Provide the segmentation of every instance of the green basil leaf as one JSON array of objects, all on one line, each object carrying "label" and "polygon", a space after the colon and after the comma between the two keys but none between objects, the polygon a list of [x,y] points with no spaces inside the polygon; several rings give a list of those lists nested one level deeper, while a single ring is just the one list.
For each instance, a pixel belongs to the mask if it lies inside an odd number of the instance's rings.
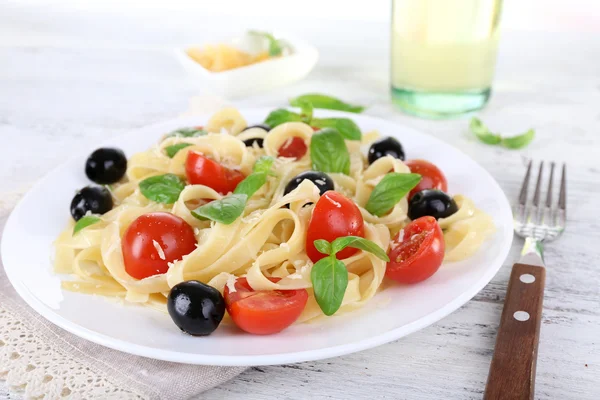
[{"label": "green basil leaf", "polygon": [[261,36],[269,41],[269,54],[271,57],[280,56],[283,51],[284,45],[281,41],[276,39],[273,35],[268,32],[254,31],[247,32],[252,35]]},{"label": "green basil leaf", "polygon": [[87,227],[100,221],[102,220],[98,217],[93,215],[86,215],[79,219],[76,223],[73,229],[73,236],[81,230]]},{"label": "green basil leaf", "polygon": [[343,173],[348,175],[350,170],[350,156],[343,137],[337,130],[330,128],[326,128],[314,133],[311,140],[310,147],[312,166],[315,170],[328,173]]},{"label": "green basil leaf", "polygon": [[141,193],[148,199],[159,203],[172,204],[178,200],[180,194],[186,186],[183,180],[176,175],[172,174],[163,174],[165,175],[152,176],[141,181],[139,185]]},{"label": "green basil leaf", "polygon": [[252,31],[247,32],[252,35],[260,36],[268,40],[269,44],[269,56],[278,56],[282,54],[284,46],[281,41],[277,40],[272,34],[267,32],[259,31],[252,30]]},{"label": "green basil leaf", "polygon": [[376,216],[381,216],[385,214],[390,210],[420,182],[421,176],[417,174],[403,173],[387,173],[379,183],[375,186],[369,198],[365,207],[367,211]]},{"label": "green basil leaf", "polygon": [[237,185],[234,191],[234,194],[245,194],[249,198],[266,183],[268,176],[271,172],[270,170],[274,162],[274,158],[267,156],[261,156],[256,162],[253,168],[253,172]]},{"label": "green basil leaf", "polygon": [[332,251],[332,247],[330,243],[326,240],[322,239],[318,239],[313,242],[316,249],[321,253],[325,254],[330,255]]},{"label": "green basil leaf", "polygon": [[329,316],[334,314],[341,306],[348,283],[348,272],[343,262],[339,261],[333,256],[329,256],[320,260],[313,265],[311,272],[311,279],[316,300],[324,314]]},{"label": "green basil leaf", "polygon": [[197,137],[207,135],[206,131],[202,129],[193,127],[184,127],[186,128],[181,128],[173,131],[169,133],[165,136],[165,138],[176,137]]},{"label": "green basil leaf", "polygon": [[266,124],[272,128],[287,122],[302,122],[302,115],[298,114],[285,109],[278,109],[271,112],[267,117],[264,122]]},{"label": "green basil leaf", "polygon": [[479,118],[473,117],[470,123],[470,129],[481,142],[492,145],[499,144],[501,141],[501,136],[497,134],[492,133],[483,123]]},{"label": "green basil leaf", "polygon": [[351,140],[361,140],[362,134],[360,129],[351,119],[345,118],[313,118],[310,125],[319,128],[333,128],[337,130],[342,135],[344,139]]},{"label": "green basil leaf", "polygon": [[[377,257],[384,261],[388,262],[389,258],[384,250],[375,243],[367,239],[361,237],[355,236],[346,236],[344,237],[340,237],[334,240],[331,244],[330,248],[332,253],[335,254],[340,251],[347,247],[350,247],[362,250],[373,254]],[[315,242],[315,248],[316,246],[316,240]]]},{"label": "green basil leaf", "polygon": [[297,106],[301,108],[301,114],[302,122],[306,123],[307,124],[311,124],[311,122],[313,118],[313,107],[312,103],[305,101],[300,101]]},{"label": "green basil leaf", "polygon": [[268,176],[267,173],[260,172],[258,173],[253,173],[249,175],[242,181],[237,185],[233,193],[236,194],[244,194],[249,198],[265,184]]},{"label": "green basil leaf", "polygon": [[502,139],[501,144],[505,147],[511,149],[518,149],[522,148],[526,146],[534,139],[535,132],[532,128],[523,134],[516,136],[505,138]]},{"label": "green basil leaf", "polygon": [[274,158],[270,156],[261,156],[255,163],[253,167],[253,172],[258,172],[269,173],[274,162]]},{"label": "green basil leaf", "polygon": [[470,128],[477,138],[484,143],[492,145],[496,145],[500,144],[504,147],[511,149],[519,149],[526,146],[534,139],[535,133],[534,129],[531,129],[520,135],[504,138],[501,135],[492,133],[483,123],[482,121],[475,117],[472,117],[470,124]]},{"label": "green basil leaf", "polygon": [[166,153],[169,158],[173,158],[176,154],[177,152],[183,148],[190,146],[192,146],[192,144],[188,143],[180,143],[172,145],[166,147],[165,150]]},{"label": "green basil leaf", "polygon": [[312,93],[299,96],[290,100],[290,105],[298,107],[301,101],[306,101],[312,103],[313,107],[319,109],[324,109],[337,110],[355,113],[360,113],[366,108],[359,105],[352,105],[334,97],[322,94]]},{"label": "green basil leaf", "polygon": [[228,225],[232,223],[243,214],[248,196],[245,194],[233,194],[219,200],[215,200],[207,204],[201,206],[192,211],[191,212],[193,216],[199,219],[208,219]]}]

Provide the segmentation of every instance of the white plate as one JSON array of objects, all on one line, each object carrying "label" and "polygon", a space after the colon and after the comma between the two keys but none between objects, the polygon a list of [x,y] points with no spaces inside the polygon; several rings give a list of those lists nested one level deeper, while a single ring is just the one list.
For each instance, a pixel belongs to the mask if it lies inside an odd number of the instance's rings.
[{"label": "white plate", "polygon": [[[276,37],[281,37],[291,47],[291,54],[242,67],[220,72],[212,72],[203,67],[186,53],[186,48],[202,46],[197,44],[175,49],[176,56],[189,73],[197,79],[203,91],[207,88],[211,89],[217,94],[227,97],[237,97],[261,92],[295,82],[305,77],[314,67],[318,59],[318,52],[316,48],[301,40],[291,36],[277,33]],[[225,42],[253,53],[252,48],[260,45],[248,40],[248,36],[241,36]]]},{"label": "white plate", "polygon": [[[75,190],[89,184],[84,173],[84,164],[89,152],[83,152],[51,172],[33,187],[13,211],[5,227],[1,249],[3,263],[9,279],[22,298],[41,315],[61,327],[83,338],[121,351],[157,359],[186,363],[214,365],[259,365],[288,363],[320,359],[351,353],[386,343],[423,328],[447,315],[468,301],[490,281],[505,260],[513,237],[511,210],[504,194],[492,177],[481,167],[461,152],[443,142],[400,125],[361,115],[350,115],[364,131],[378,129],[382,134],[396,136],[403,144],[408,158],[423,158],[435,162],[448,177],[450,193],[462,193],[472,198],[476,205],[492,215],[498,230],[476,255],[465,261],[446,264],[430,279],[417,285],[407,286],[394,285],[380,293],[362,309],[349,314],[329,318],[322,322],[294,325],[281,333],[269,336],[254,336],[240,332],[234,327],[220,327],[212,336],[200,338],[182,334],[166,314],[139,306],[118,304],[102,297],[66,292],[60,290],[60,278],[51,272],[51,245],[69,219],[69,205]],[[103,144],[122,148],[128,156],[148,148],[163,134],[178,127],[203,125],[208,118],[188,117],[150,126],[111,140]],[[250,123],[261,122],[270,109],[249,109],[240,111]],[[348,115],[334,112],[317,112],[322,115]]]}]

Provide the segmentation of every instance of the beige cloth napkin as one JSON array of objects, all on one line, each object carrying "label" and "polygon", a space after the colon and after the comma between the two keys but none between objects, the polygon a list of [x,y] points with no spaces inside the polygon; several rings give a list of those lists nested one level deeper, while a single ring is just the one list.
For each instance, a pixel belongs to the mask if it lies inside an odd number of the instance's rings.
[{"label": "beige cloth napkin", "polygon": [[[218,385],[240,374],[246,368],[240,367],[197,366],[165,362],[131,355],[110,349],[79,338],[54,325],[36,313],[21,300],[6,277],[4,268],[0,268],[0,378],[5,380],[11,389],[22,391],[26,398],[38,398],[53,399],[68,395],[72,399],[108,398],[113,399],[167,399],[171,400],[186,399]],[[0,229],[3,229],[10,212],[23,193],[0,193]]]}]

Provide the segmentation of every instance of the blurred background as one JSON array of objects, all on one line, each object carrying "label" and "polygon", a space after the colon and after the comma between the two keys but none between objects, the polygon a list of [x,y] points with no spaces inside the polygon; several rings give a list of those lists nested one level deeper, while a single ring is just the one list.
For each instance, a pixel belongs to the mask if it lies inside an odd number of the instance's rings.
[{"label": "blurred background", "polygon": [[[456,140],[444,132],[454,132],[463,121],[438,124],[405,116],[390,104],[389,85],[391,1],[311,0],[298,1],[256,0],[195,1],[191,0],[149,1],[2,0],[0,6],[0,136],[12,138],[10,144],[44,148],[51,145],[56,152],[44,155],[51,166],[68,156],[73,148],[141,126],[176,116],[187,109],[191,96],[208,95],[184,69],[174,55],[174,47],[196,43],[217,42],[252,29],[284,31],[304,39],[319,50],[319,62],[307,78],[289,86],[233,101],[238,106],[282,106],[292,96],[314,91],[336,95],[348,101],[369,105],[369,114],[403,122],[450,141]],[[526,114],[540,132],[558,139],[577,140],[577,129],[549,119],[552,114],[577,111],[580,125],[596,124],[597,106],[584,99],[598,98],[600,67],[600,0],[504,0],[499,53],[490,108],[509,132],[523,131],[531,126],[510,126],[513,114]],[[6,182],[6,190],[22,185],[23,179],[34,180],[44,173],[5,147],[0,155],[9,168],[0,171],[0,181]],[[548,157],[561,155],[561,146],[550,141],[541,141],[528,151],[544,150]],[[473,154],[480,149],[467,142],[460,146],[465,152]],[[32,130],[45,132],[33,142],[27,138]],[[19,169],[18,182],[11,168]],[[64,141],[68,146],[56,146]]]}]

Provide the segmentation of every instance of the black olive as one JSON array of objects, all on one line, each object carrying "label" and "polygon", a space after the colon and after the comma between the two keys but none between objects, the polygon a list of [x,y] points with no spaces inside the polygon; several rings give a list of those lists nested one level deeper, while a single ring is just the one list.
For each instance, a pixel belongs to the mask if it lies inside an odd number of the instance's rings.
[{"label": "black olive", "polygon": [[248,147],[253,147],[254,142],[255,143],[261,148],[263,148],[263,144],[264,140],[263,138],[250,138],[243,141],[247,148]]},{"label": "black olive", "polygon": [[192,280],[179,283],[170,290],[167,301],[167,306],[169,314],[176,325],[184,332],[194,336],[203,336],[211,334],[218,326],[223,318],[226,308],[224,299],[220,292],[216,289],[199,281]]},{"label": "black olive", "polygon": [[100,184],[111,184],[120,180],[125,174],[127,167],[127,160],[123,151],[115,148],[99,148],[92,153],[86,161],[85,170],[87,177],[94,182]]},{"label": "black olive", "polygon": [[301,182],[307,179],[313,182],[319,190],[321,196],[327,191],[330,190],[334,190],[334,183],[332,179],[326,174],[322,172],[314,171],[305,171],[292,178],[286,186],[284,191],[284,195],[288,194],[299,186]]},{"label": "black olive", "polygon": [[242,132],[247,130],[255,128],[259,128],[264,130],[268,132],[272,129],[269,125],[265,124],[258,124],[250,126],[249,126],[245,128]]},{"label": "black olive", "polygon": [[368,160],[369,164],[371,164],[378,159],[385,156],[389,155],[393,157],[401,160],[405,160],[405,154],[402,146],[399,141],[392,137],[384,137],[372,143],[369,149],[368,154]]},{"label": "black olive", "polygon": [[77,221],[89,212],[93,214],[103,214],[111,210],[113,206],[113,202],[111,194],[106,188],[97,186],[87,186],[77,192],[72,201],[70,207],[70,211],[73,218]]},{"label": "black olive", "polygon": [[412,197],[409,203],[408,213],[408,217],[412,220],[425,216],[431,216],[437,219],[448,217],[458,211],[458,207],[454,199],[444,192],[439,190],[427,189],[416,193]]}]

